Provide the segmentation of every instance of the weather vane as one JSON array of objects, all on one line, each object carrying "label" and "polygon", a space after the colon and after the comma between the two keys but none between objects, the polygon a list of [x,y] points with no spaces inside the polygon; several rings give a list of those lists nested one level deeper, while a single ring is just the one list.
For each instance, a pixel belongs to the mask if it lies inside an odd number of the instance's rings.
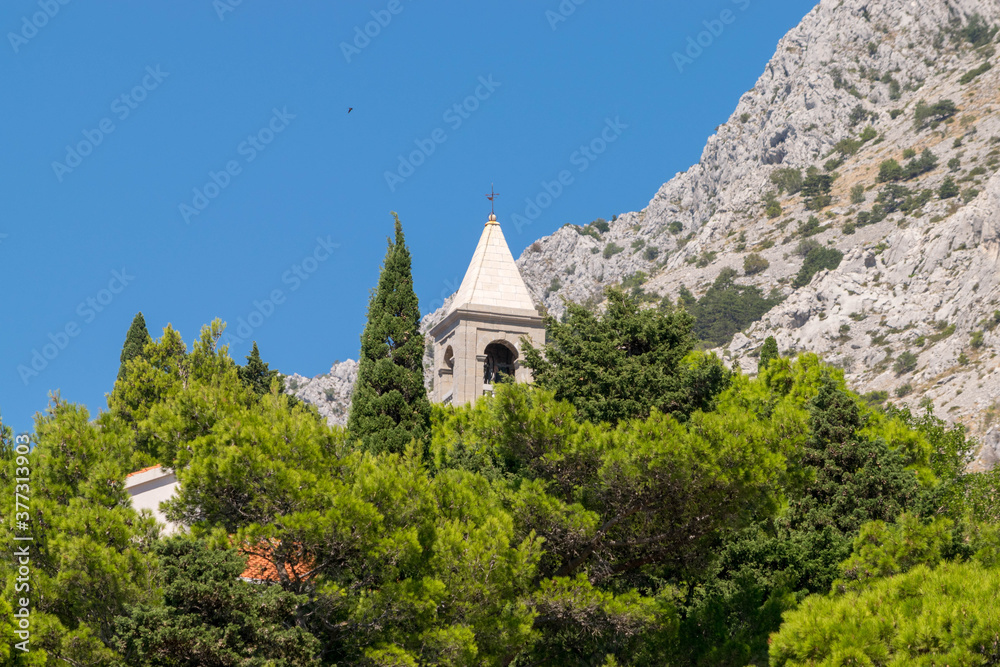
[{"label": "weather vane", "polygon": [[495,215],[494,206],[494,200],[496,196],[499,196],[499,193],[495,193],[493,185],[491,182],[491,193],[486,195],[487,199],[491,200],[491,215]]}]

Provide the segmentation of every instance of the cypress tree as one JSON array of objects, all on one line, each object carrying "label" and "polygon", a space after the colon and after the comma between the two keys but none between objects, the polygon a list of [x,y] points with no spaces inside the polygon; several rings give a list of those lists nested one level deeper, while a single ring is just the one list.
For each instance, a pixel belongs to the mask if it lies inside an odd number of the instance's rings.
[{"label": "cypress tree", "polygon": [[126,362],[142,354],[145,345],[152,340],[148,330],[142,313],[140,312],[134,317],[127,334],[120,357],[120,366],[117,379],[120,380],[124,377]]},{"label": "cypress tree", "polygon": [[766,369],[771,359],[779,358],[779,352],[775,338],[772,336],[768,336],[761,349],[758,364],[758,372]]},{"label": "cypress tree", "polygon": [[424,336],[419,332],[420,316],[411,273],[411,257],[405,244],[401,223],[397,214],[393,213],[395,221],[395,240],[390,240],[377,287],[370,299],[367,324],[361,338],[362,343],[357,381],[353,393],[347,428],[366,450],[374,452],[402,452],[413,438],[423,444],[429,432],[430,407],[423,381]]},{"label": "cypress tree", "polygon": [[242,383],[259,395],[267,394],[270,390],[271,379],[278,374],[278,370],[270,370],[267,363],[263,362],[260,356],[256,341],[254,341],[251,354],[246,357],[246,365],[238,367],[237,373]]}]

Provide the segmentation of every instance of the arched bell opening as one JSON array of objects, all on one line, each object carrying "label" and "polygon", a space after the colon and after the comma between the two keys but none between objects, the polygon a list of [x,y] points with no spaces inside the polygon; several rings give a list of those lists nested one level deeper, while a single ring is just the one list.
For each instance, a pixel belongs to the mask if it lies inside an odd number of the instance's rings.
[{"label": "arched bell opening", "polygon": [[517,357],[517,350],[505,341],[496,341],[486,346],[484,353],[486,358],[484,362],[484,384],[492,385],[502,381],[506,377],[513,378],[515,371],[515,364]]}]

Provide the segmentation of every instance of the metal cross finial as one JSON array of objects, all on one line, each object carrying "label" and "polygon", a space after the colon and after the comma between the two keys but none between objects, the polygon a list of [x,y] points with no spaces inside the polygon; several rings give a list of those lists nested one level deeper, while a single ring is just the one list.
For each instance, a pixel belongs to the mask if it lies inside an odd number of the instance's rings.
[{"label": "metal cross finial", "polygon": [[491,193],[485,196],[491,201],[491,215],[495,215],[494,206],[494,200],[496,196],[499,196],[499,193],[494,192],[493,184],[491,182]]}]

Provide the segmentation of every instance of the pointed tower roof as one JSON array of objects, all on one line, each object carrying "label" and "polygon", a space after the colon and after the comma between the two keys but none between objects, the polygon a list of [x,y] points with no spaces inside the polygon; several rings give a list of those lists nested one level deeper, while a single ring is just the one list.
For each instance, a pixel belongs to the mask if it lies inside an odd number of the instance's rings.
[{"label": "pointed tower roof", "polygon": [[495,311],[499,309],[528,312],[537,317],[537,311],[519,270],[515,263],[495,215],[491,214],[485,226],[469,267],[448,313],[449,314],[459,309]]}]

